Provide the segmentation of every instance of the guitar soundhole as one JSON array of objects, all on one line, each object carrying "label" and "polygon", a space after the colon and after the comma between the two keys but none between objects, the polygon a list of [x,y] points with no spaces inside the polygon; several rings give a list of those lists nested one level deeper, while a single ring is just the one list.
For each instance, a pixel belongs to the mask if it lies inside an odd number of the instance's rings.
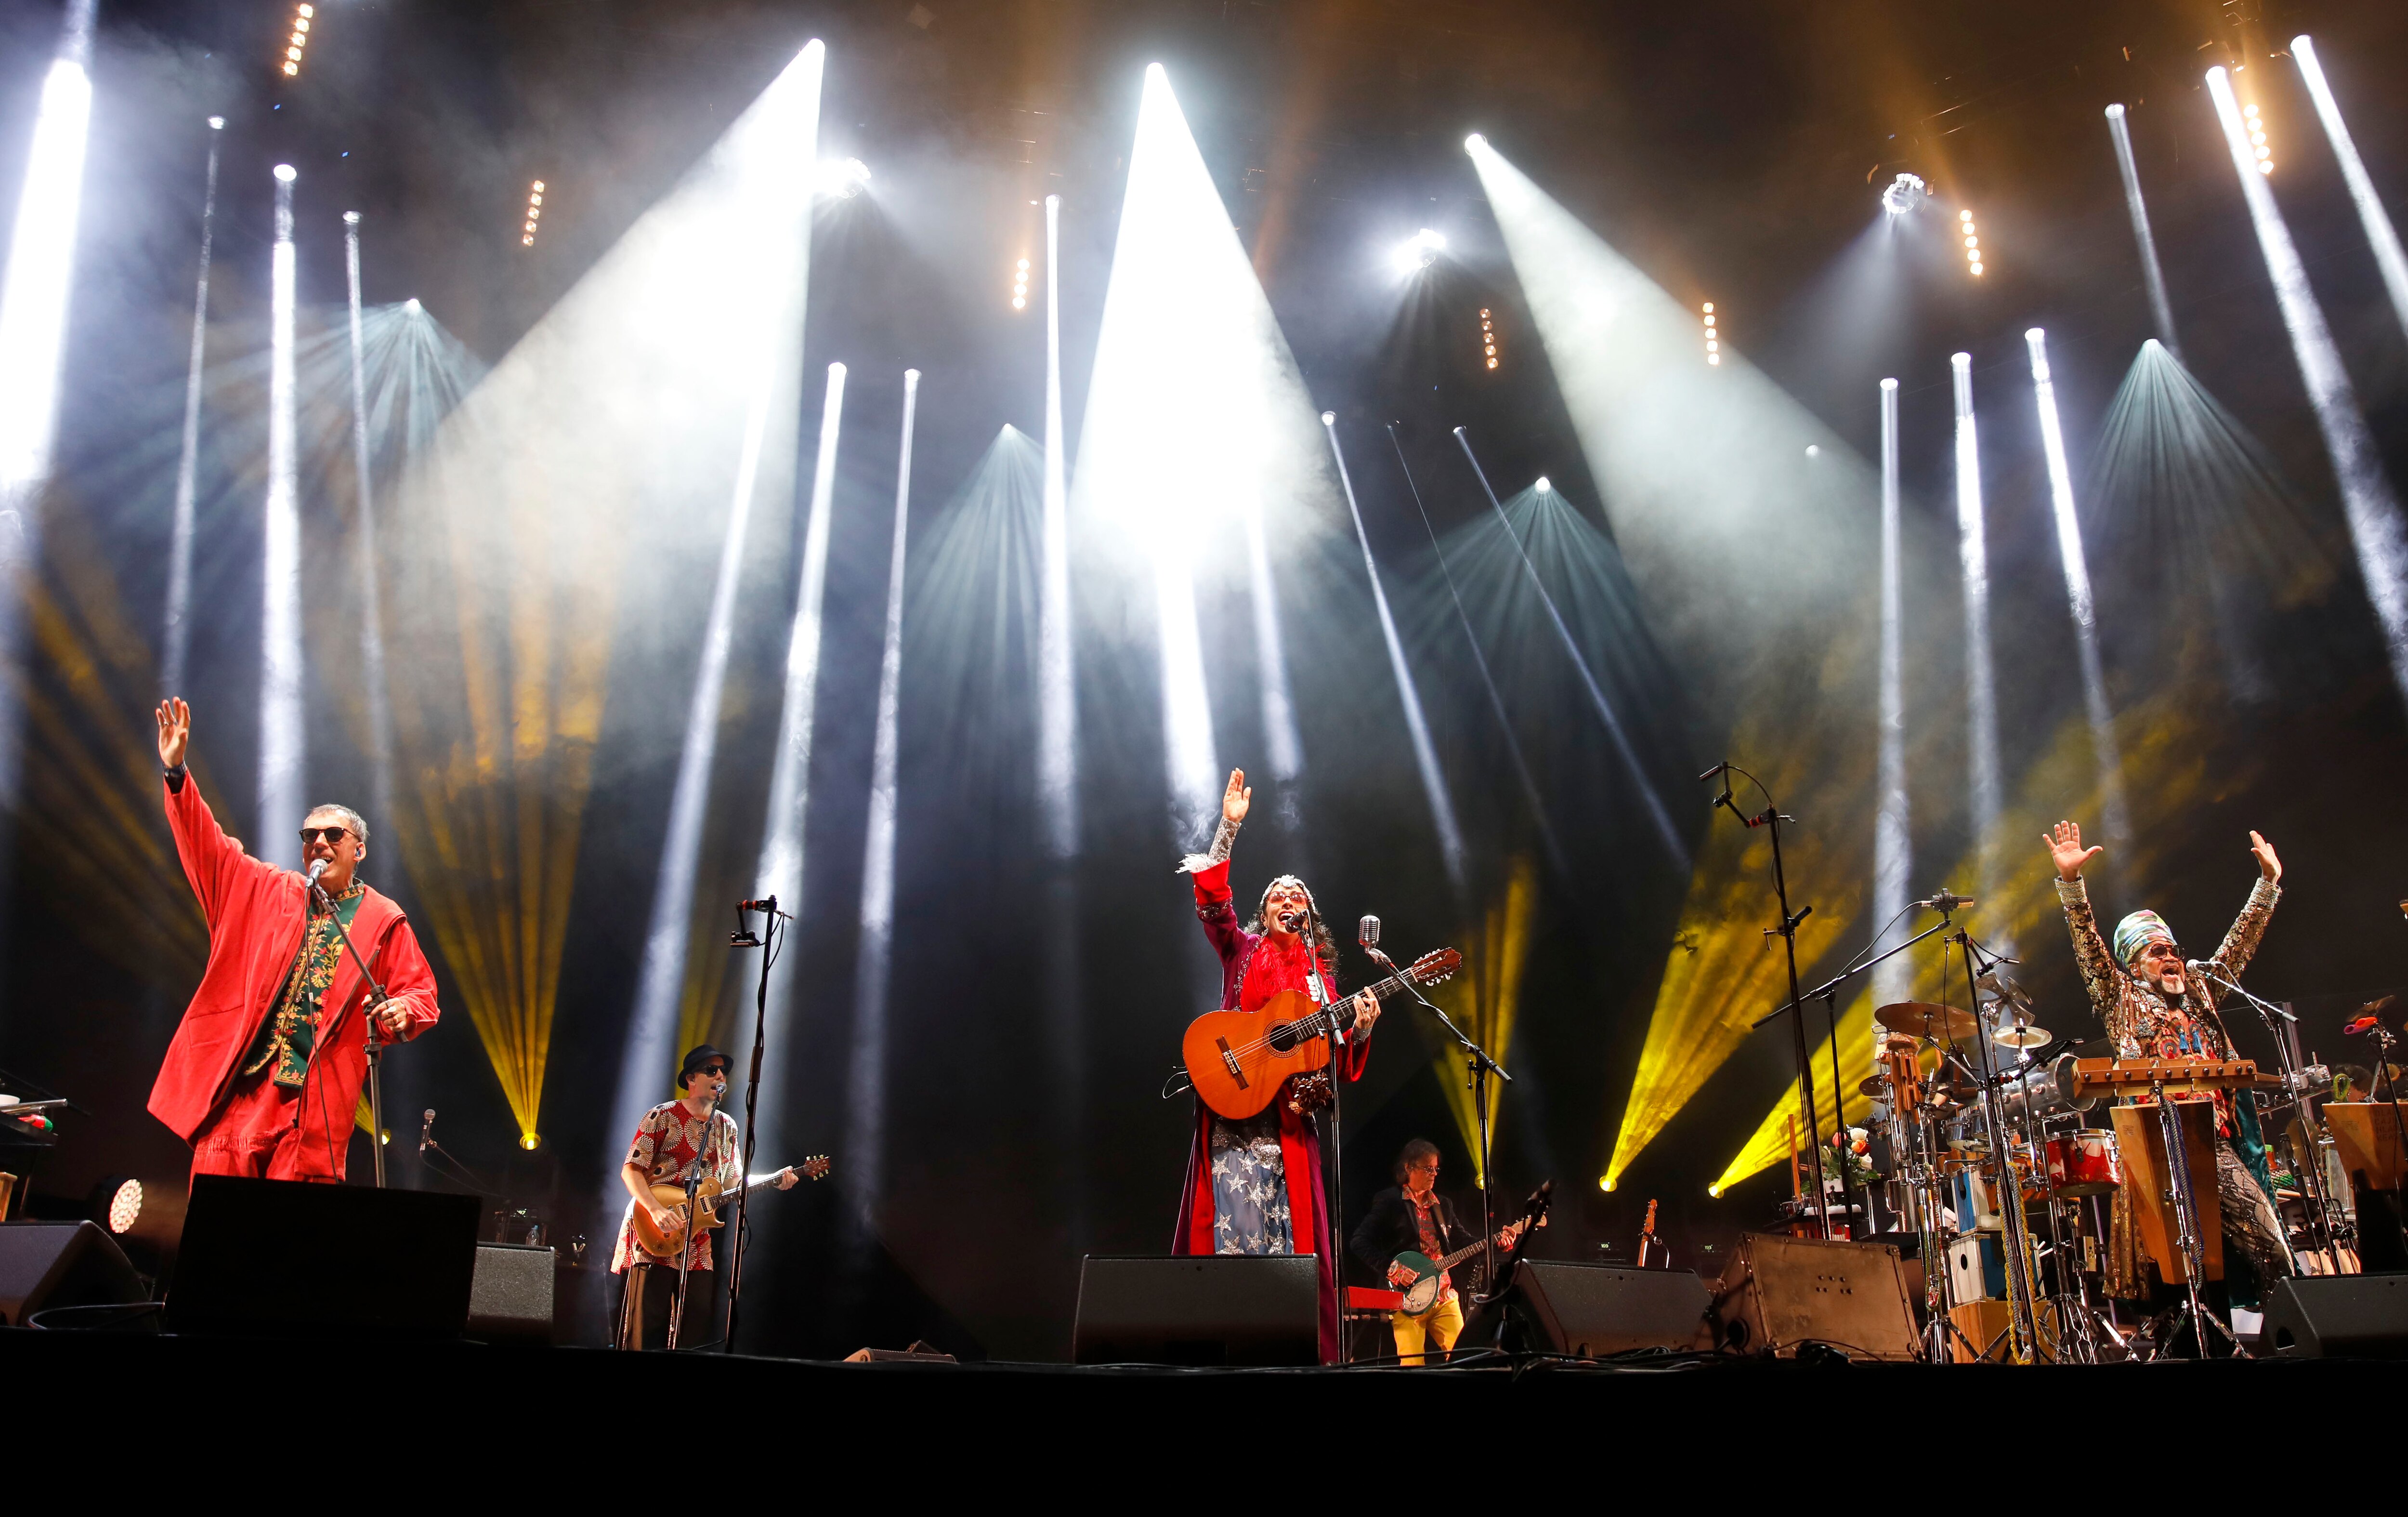
[{"label": "guitar soundhole", "polygon": [[1285,1023],[1274,1028],[1268,1034],[1267,1041],[1274,1052],[1283,1055],[1293,1050],[1300,1041],[1296,1023]]}]

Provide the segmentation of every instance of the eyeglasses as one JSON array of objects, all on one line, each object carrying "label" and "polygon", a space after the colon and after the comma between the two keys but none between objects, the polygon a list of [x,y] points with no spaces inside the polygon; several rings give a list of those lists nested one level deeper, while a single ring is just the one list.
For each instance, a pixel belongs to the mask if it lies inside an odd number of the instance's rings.
[{"label": "eyeglasses", "polygon": [[322,839],[330,846],[337,845],[348,833],[348,830],[340,825],[316,829],[305,827],[300,830],[300,837],[305,846]]}]

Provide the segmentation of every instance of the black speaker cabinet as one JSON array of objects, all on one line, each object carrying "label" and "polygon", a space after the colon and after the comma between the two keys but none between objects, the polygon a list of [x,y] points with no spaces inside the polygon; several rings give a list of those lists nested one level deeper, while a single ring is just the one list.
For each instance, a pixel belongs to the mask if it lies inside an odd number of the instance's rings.
[{"label": "black speaker cabinet", "polygon": [[0,1325],[23,1327],[29,1315],[53,1308],[141,1303],[148,1298],[141,1281],[122,1250],[107,1233],[90,1221],[0,1221]]},{"label": "black speaker cabinet", "polygon": [[2284,1358],[2349,1357],[2353,1358],[2408,1359],[2408,1275],[2352,1275],[2293,1278],[2277,1280],[2268,1293],[2258,1343],[2261,1351]]},{"label": "black speaker cabinet", "polygon": [[410,1338],[457,1338],[468,1319],[477,1252],[480,1199],[467,1195],[206,1176],[194,1178],[167,1307],[169,1327],[179,1333],[247,1333],[302,1337],[364,1335]]},{"label": "black speaker cabinet", "polygon": [[466,1332],[467,1337],[482,1342],[546,1346],[554,1342],[556,1252],[552,1247],[482,1243],[477,1245]]},{"label": "black speaker cabinet", "polygon": [[1854,1357],[1907,1362],[1918,1358],[1919,1340],[1903,1264],[1894,1245],[1746,1234],[1713,1295],[1718,1344],[1737,1352],[1793,1356],[1806,1341],[1825,1342]]},{"label": "black speaker cabinet", "polygon": [[1711,1343],[1706,1325],[1713,1303],[1706,1284],[1692,1272],[1624,1268],[1526,1259],[1516,1266],[1513,1281],[1528,1337],[1526,1348],[1591,1358],[1651,1349],[1687,1351]]},{"label": "black speaker cabinet", "polygon": [[1089,1257],[1083,1260],[1073,1339],[1073,1362],[1083,1364],[1307,1365],[1319,1363],[1317,1257],[1309,1255]]}]

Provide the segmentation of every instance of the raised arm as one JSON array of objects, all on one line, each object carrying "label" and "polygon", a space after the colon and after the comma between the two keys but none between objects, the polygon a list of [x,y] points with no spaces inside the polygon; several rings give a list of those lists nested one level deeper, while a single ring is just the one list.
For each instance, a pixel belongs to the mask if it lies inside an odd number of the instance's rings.
[{"label": "raised arm", "polygon": [[2104,850],[2099,846],[2084,847],[2078,824],[2062,820],[2043,839],[2057,873],[2057,885],[2078,967],[2092,1004],[2110,1034],[2121,1039],[2121,968],[2114,962],[2112,950],[2100,932],[2081,874],[2082,866]]},{"label": "raised arm", "polygon": [[213,932],[240,876],[248,873],[276,874],[275,867],[247,855],[239,841],[225,834],[186,771],[192,719],[187,702],[172,698],[156,708],[157,745],[164,774],[165,810],[180,860],[209,927]]},{"label": "raised arm", "polygon": [[1250,807],[1251,794],[1241,770],[1233,770],[1223,802],[1222,818],[1208,854],[1187,856],[1181,867],[1191,875],[1197,916],[1224,963],[1243,946],[1244,935],[1238,922],[1228,882],[1228,862],[1235,837]]},{"label": "raised arm", "polygon": [[2228,976],[2238,979],[2259,946],[2280,895],[2281,863],[2270,843],[2253,830],[2251,851],[2260,868],[2260,878],[2254,884],[2250,896],[2214,957]]}]

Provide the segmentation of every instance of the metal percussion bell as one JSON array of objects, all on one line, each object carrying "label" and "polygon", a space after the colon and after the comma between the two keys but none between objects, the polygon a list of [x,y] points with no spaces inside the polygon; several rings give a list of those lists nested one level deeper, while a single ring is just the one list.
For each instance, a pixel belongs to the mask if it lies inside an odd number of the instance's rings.
[{"label": "metal percussion bell", "polygon": [[2023,1048],[2043,1046],[2052,1040],[2052,1034],[2045,1029],[2018,1020],[1997,1028],[1991,1034],[1993,1042],[2002,1047]]}]

